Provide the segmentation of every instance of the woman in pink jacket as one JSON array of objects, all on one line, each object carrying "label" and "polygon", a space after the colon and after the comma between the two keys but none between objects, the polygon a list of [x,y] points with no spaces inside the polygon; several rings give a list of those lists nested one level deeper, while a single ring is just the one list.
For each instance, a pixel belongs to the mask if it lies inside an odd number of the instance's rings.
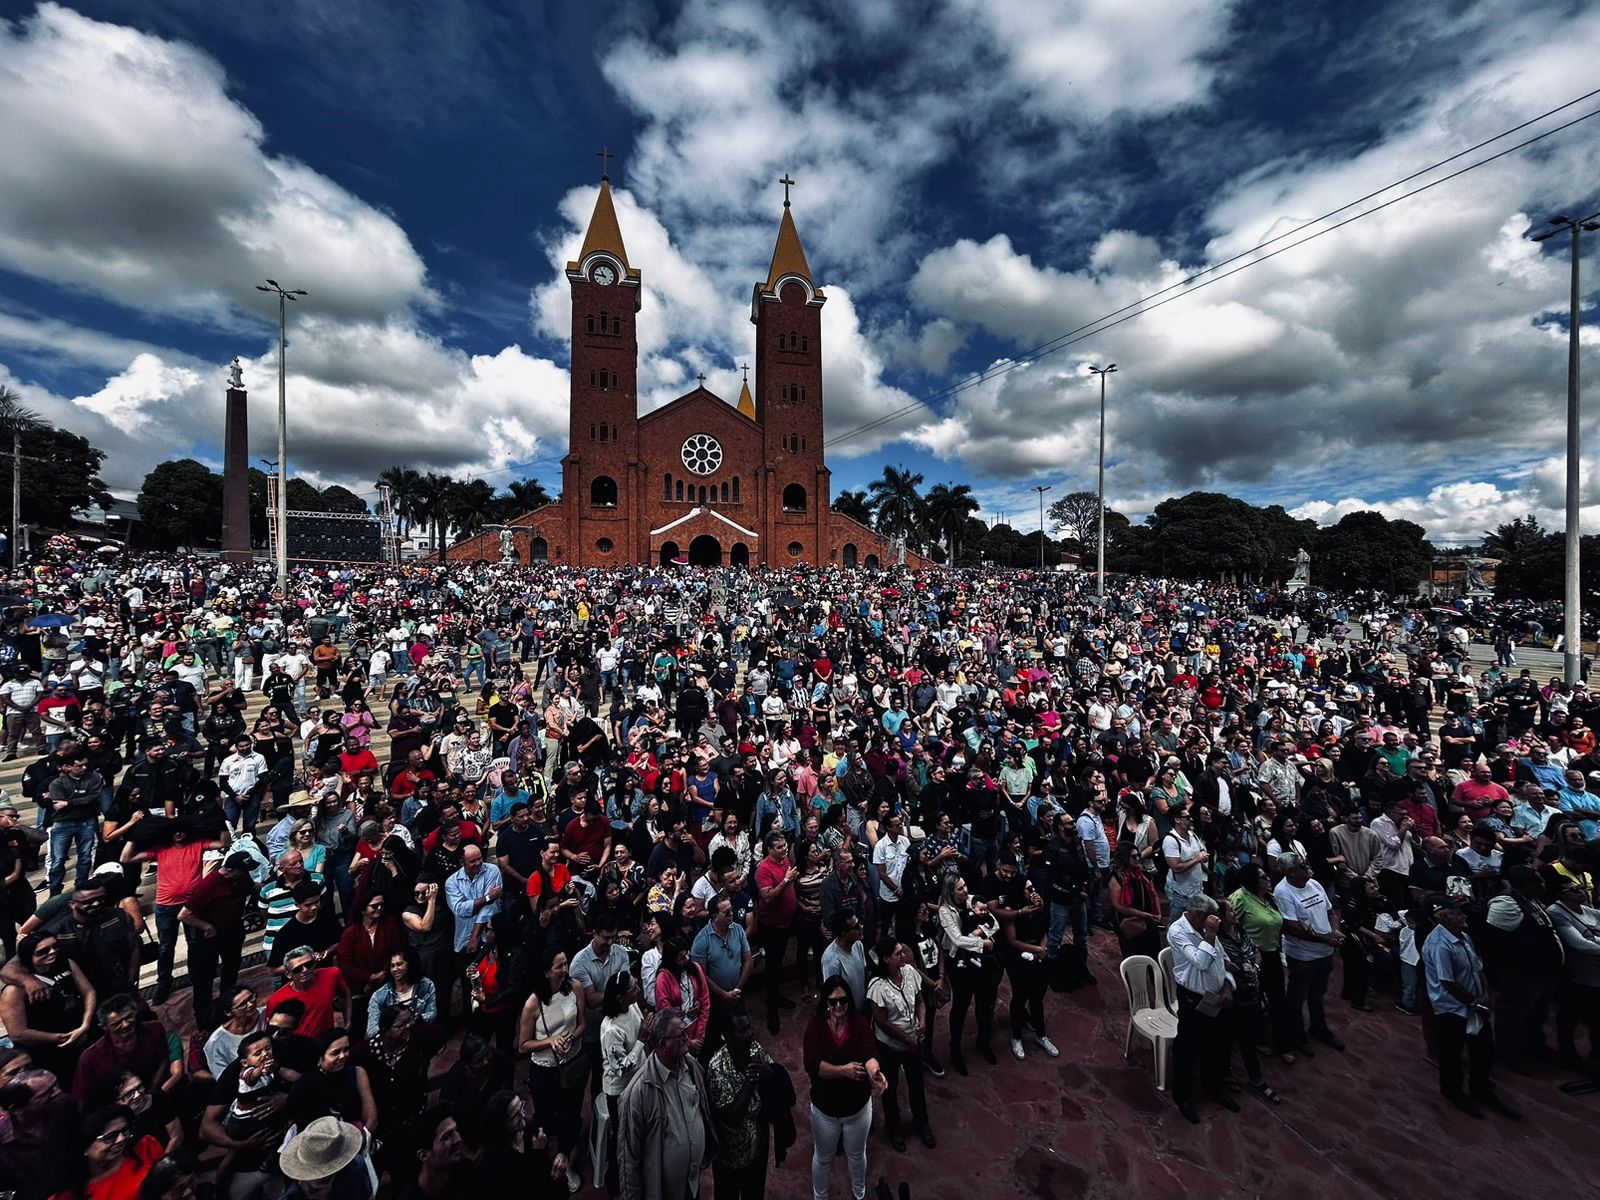
[{"label": "woman in pink jacket", "polygon": [[687,1025],[686,1031],[691,1053],[698,1055],[703,1044],[709,1017],[710,1003],[709,987],[703,968],[691,958],[688,944],[679,938],[672,938],[663,946],[662,965],[656,977],[655,1009],[675,1008],[683,1011]]}]

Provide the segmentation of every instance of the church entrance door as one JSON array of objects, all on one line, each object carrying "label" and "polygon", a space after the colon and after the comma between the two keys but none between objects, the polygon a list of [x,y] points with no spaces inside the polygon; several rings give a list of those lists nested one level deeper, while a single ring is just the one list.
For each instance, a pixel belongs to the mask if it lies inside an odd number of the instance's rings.
[{"label": "church entrance door", "polygon": [[721,566],[723,562],[722,548],[718,539],[710,535],[703,535],[694,539],[690,544],[688,552],[689,566]]}]

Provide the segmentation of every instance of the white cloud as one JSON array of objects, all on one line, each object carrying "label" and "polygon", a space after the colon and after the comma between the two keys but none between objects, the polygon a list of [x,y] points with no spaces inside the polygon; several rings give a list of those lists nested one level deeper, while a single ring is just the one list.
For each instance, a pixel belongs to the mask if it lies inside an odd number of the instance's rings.
[{"label": "white cloud", "polygon": [[238,308],[261,313],[271,306],[253,287],[267,275],[312,292],[321,312],[346,318],[377,319],[431,299],[422,262],[395,221],[301,164],[265,151],[266,133],[256,118],[228,95],[223,71],[214,60],[191,46],[88,18],[51,2],[17,25],[0,25],[0,159],[6,165],[6,186],[0,189],[0,266],[144,310],[168,310],[218,320],[232,320]]},{"label": "white cloud", "polygon": [[1148,0],[1133,6],[1118,0],[963,0],[963,6],[996,33],[1018,80],[1025,86],[1031,108],[1057,119],[1097,121],[1120,116],[1162,113],[1199,102],[1208,92],[1214,71],[1207,59],[1227,40],[1232,4],[1208,0]]}]

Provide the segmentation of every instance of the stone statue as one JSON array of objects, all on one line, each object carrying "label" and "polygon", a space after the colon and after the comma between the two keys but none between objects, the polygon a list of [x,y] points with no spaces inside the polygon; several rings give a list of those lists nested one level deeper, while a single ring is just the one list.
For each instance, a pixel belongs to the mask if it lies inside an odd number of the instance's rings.
[{"label": "stone statue", "polygon": [[1310,571],[1311,563],[1311,556],[1302,546],[1298,551],[1295,560],[1295,571],[1285,587],[1287,592],[1297,592],[1306,588],[1310,585],[1311,577]]},{"label": "stone statue", "polygon": [[231,390],[243,390],[242,369],[240,359],[236,356],[232,359],[229,369],[228,385]]},{"label": "stone statue", "polygon": [[1476,557],[1467,559],[1466,566],[1465,593],[1470,596],[1485,595],[1492,595],[1492,589],[1483,573],[1484,567],[1490,564],[1493,560]]},{"label": "stone statue", "polygon": [[515,547],[513,531],[509,528],[502,528],[499,532],[499,548],[501,561],[510,562],[517,562],[517,551]]}]

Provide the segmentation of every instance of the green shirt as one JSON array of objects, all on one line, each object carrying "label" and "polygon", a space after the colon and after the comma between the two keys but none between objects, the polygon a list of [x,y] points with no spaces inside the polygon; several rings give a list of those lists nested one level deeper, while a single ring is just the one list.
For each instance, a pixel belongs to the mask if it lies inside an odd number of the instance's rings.
[{"label": "green shirt", "polygon": [[1277,954],[1281,952],[1283,916],[1274,904],[1242,888],[1233,892],[1228,898],[1243,929],[1260,952]]}]

